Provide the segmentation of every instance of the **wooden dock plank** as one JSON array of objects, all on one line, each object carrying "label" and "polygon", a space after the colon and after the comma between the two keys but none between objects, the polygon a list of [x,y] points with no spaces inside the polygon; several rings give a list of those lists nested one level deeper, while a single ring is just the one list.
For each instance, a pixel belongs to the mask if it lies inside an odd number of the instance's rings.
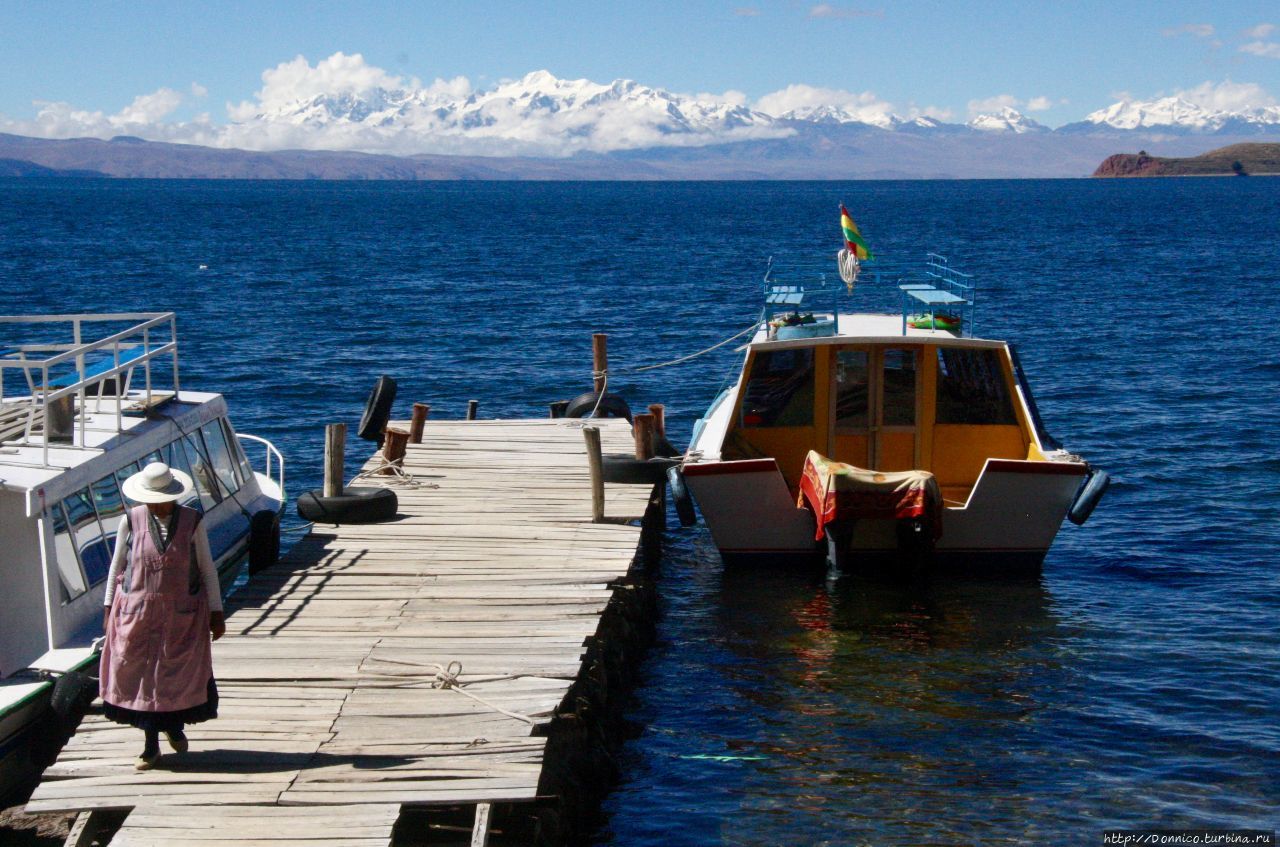
[{"label": "wooden dock plank", "polygon": [[[417,486],[395,485],[400,505],[397,520],[375,525],[315,526],[271,569],[240,590],[227,603],[228,636],[213,647],[221,697],[219,719],[189,728],[190,753],[163,756],[156,770],[132,770],[141,735],[90,713],[27,805],[31,812],[133,809],[112,844],[133,847],[178,843],[200,847],[388,844],[401,804],[487,804],[536,800],[547,739],[533,735],[533,725],[551,720],[582,667],[582,657],[619,582],[630,574],[640,536],[638,520],[593,524],[588,471],[579,421],[428,421],[423,444],[409,446],[403,465]],[[605,505],[611,517],[641,518],[648,503],[648,488],[609,485]],[[606,452],[630,453],[633,438],[625,421],[599,421]],[[450,668],[468,695],[437,686],[439,670]]]}]

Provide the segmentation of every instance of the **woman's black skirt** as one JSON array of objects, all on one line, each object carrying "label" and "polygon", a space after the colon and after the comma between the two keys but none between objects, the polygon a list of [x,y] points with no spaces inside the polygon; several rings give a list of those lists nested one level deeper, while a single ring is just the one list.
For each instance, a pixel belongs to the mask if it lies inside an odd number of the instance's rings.
[{"label": "woman's black skirt", "polygon": [[106,718],[114,722],[133,726],[146,731],[163,732],[181,731],[185,725],[199,723],[217,718],[218,694],[215,679],[211,676],[207,685],[207,702],[187,709],[167,712],[141,711],[115,706],[109,703],[103,702],[103,713]]}]

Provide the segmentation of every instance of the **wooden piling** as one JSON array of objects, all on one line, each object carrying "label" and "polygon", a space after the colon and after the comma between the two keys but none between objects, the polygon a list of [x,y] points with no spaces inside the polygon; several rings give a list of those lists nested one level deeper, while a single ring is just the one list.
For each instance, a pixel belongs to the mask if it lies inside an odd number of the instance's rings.
[{"label": "wooden piling", "polygon": [[665,405],[656,403],[648,405],[648,410],[654,417],[654,424],[655,434],[659,436],[665,436]]},{"label": "wooden piling", "polygon": [[603,463],[599,428],[592,426],[583,427],[583,435],[586,445],[592,495],[592,521],[597,524],[604,520],[604,496]]},{"label": "wooden piling", "polygon": [[412,416],[410,424],[410,443],[417,444],[421,444],[426,421],[429,415],[431,405],[423,403],[414,403],[412,409]]},{"label": "wooden piling", "polygon": [[402,467],[409,440],[410,433],[406,430],[395,427],[386,427],[385,432],[385,440],[383,448],[383,457],[385,461],[385,465],[379,472],[384,475],[392,475],[396,473],[396,468]]},{"label": "wooden piling", "polygon": [[468,405],[466,417],[467,420],[476,420],[479,400],[473,399],[468,401]]},{"label": "wooden piling", "polygon": [[655,415],[651,413],[634,414],[633,423],[633,431],[635,450],[635,459],[644,461],[653,458],[654,454],[653,444],[654,440]]},{"label": "wooden piling", "polygon": [[344,479],[345,445],[347,426],[344,422],[326,425],[325,437],[323,492],[323,497],[335,497],[341,495]]},{"label": "wooden piling", "polygon": [[601,333],[595,333],[592,337],[593,369],[593,384],[595,393],[599,393],[605,390],[607,379],[606,375],[608,367],[607,342],[607,334]]}]

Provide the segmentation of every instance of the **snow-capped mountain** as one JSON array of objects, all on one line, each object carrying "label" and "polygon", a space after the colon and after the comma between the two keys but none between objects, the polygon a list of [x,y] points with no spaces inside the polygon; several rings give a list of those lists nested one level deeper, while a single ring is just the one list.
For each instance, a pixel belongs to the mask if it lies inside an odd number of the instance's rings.
[{"label": "snow-capped mountain", "polygon": [[1049,131],[1047,127],[1024,115],[1011,107],[1006,106],[996,112],[981,114],[967,122],[966,126],[974,130],[982,132],[1008,132],[1019,134],[1042,132]]},{"label": "snow-capped mountain", "polygon": [[1210,109],[1180,97],[1173,96],[1147,101],[1123,100],[1086,116],[1083,121],[1063,128],[1078,131],[1094,128],[1134,131],[1141,130],[1160,130],[1179,133],[1216,134],[1280,131],[1280,107],[1258,107],[1234,111]]}]

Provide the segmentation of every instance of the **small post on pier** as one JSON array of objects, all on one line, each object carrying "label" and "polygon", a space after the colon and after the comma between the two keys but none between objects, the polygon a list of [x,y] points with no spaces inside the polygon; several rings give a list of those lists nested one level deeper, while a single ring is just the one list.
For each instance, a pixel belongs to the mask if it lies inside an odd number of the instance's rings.
[{"label": "small post on pier", "polygon": [[665,405],[656,403],[648,406],[649,411],[654,417],[654,427],[655,435],[660,436],[665,436]]},{"label": "small post on pier", "polygon": [[634,414],[633,425],[633,433],[635,449],[635,459],[645,461],[654,457],[654,441],[655,415],[651,413]]},{"label": "small post on pier", "polygon": [[604,391],[607,383],[606,375],[608,367],[607,342],[607,334],[601,333],[594,333],[592,337],[593,371],[593,389],[597,394]]},{"label": "small post on pier", "polygon": [[403,465],[403,460],[406,453],[410,435],[409,431],[394,427],[388,427],[384,430],[385,436],[383,455],[384,463],[379,473],[385,475],[394,475]]},{"label": "small post on pier", "polygon": [[338,497],[343,490],[344,472],[345,443],[347,427],[346,423],[327,424],[325,433],[323,497]]},{"label": "small post on pier", "polygon": [[466,416],[466,420],[472,421],[476,420],[479,400],[473,399],[468,401],[468,406]]},{"label": "small post on pier", "polygon": [[584,440],[586,444],[592,494],[592,521],[597,524],[604,521],[604,494],[603,465],[599,428],[592,426],[587,426],[582,429]]},{"label": "small post on pier", "polygon": [[410,443],[417,444],[422,443],[425,424],[430,412],[430,405],[423,403],[414,403],[412,409],[412,414],[410,428]]}]

